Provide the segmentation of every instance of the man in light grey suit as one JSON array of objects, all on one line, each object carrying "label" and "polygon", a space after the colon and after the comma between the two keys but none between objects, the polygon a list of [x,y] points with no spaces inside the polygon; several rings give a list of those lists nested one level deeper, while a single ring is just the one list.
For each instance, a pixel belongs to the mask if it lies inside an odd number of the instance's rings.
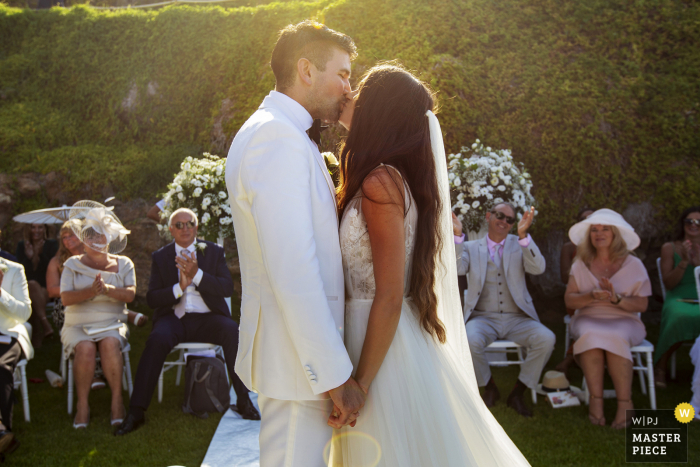
[{"label": "man in light grey suit", "polygon": [[[507,404],[525,417],[532,417],[532,412],[525,404],[523,396],[525,390],[536,386],[543,368],[549,359],[555,343],[555,335],[540,322],[526,287],[525,272],[535,275],[545,272],[545,259],[527,232],[534,218],[534,207],[525,213],[517,227],[518,236],[508,234],[515,222],[515,209],[508,203],[502,203],[495,206],[486,216],[488,235],[482,239],[462,243],[456,237],[457,269],[460,274],[466,273],[468,281],[468,290],[464,305],[464,316],[469,344],[479,386],[485,386],[483,398],[486,405],[491,408],[501,396],[492,378],[485,350],[496,339],[511,340],[525,347],[527,354],[516,385],[507,399]],[[461,234],[455,224],[456,235]]]}]

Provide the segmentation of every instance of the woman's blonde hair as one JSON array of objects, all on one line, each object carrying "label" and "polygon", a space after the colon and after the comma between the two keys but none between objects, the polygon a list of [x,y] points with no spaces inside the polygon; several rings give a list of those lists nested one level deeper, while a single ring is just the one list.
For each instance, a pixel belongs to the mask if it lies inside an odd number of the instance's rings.
[{"label": "woman's blonde hair", "polygon": [[[591,225],[588,229],[584,240],[577,247],[577,252],[576,257],[584,262],[589,268],[591,263],[597,257],[597,251],[591,240],[591,230],[593,226]],[[610,260],[614,261],[621,258],[624,258],[630,253],[624,240],[619,230],[616,226],[610,225],[609,226],[613,234],[613,238],[610,247]]]},{"label": "woman's blonde hair", "polygon": [[[33,245],[32,236],[32,228],[34,224],[25,224],[23,230],[23,238],[25,247],[26,249],[26,245],[31,244]],[[39,262],[42,251],[35,251],[35,253],[31,259],[33,270],[36,270]],[[49,238],[48,231],[48,226],[44,224],[43,227],[44,237],[44,241]]]},{"label": "woman's blonde hair", "polygon": [[56,256],[59,262],[58,266],[59,274],[62,274],[64,266],[65,261],[69,258],[73,256],[69,249],[65,247],[62,239],[63,233],[68,232],[74,235],[74,231],[71,226],[73,221],[69,220],[64,223],[61,227],[58,234],[58,239],[59,247]]}]

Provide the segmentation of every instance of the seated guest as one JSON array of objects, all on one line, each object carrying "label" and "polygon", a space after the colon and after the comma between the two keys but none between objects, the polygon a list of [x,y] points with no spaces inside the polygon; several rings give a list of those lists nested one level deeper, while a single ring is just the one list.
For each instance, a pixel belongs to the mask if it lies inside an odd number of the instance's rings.
[{"label": "seated guest", "polygon": [[[54,308],[52,314],[54,324],[60,332],[63,326],[65,312],[60,296],[61,275],[64,268],[64,264],[70,257],[82,255],[84,252],[83,244],[74,233],[71,223],[80,221],[66,221],[60,229],[58,238],[59,246],[58,252],[51,260],[48,265],[46,277],[47,291],[49,298],[54,298]],[[103,374],[100,362],[97,362],[96,366],[95,375],[91,385],[91,389],[97,389],[104,388],[106,384],[102,377]],[[129,310],[128,322],[140,326],[145,325],[148,320],[147,316]]]},{"label": "seated guest", "polygon": [[[74,428],[87,428],[90,416],[88,398],[95,370],[97,350],[99,352],[104,376],[111,390],[111,424],[116,425],[123,421],[125,415],[121,383],[123,371],[122,349],[127,343],[128,333],[126,304],[134,301],[136,285],[134,265],[128,257],[118,255],[126,246],[128,232],[112,212],[98,203],[90,201],[80,201],[73,205],[71,224],[75,234],[84,245],[84,254],[66,259],[61,277],[60,295],[65,309],[65,320],[61,334],[66,359],[74,354],[74,377],[77,399]],[[104,330],[90,335],[85,331],[88,326]]]},{"label": "seated guest", "polygon": [[700,205],[685,210],[680,217],[674,241],[663,244],[661,252],[661,271],[664,284],[667,290],[666,299],[663,305],[659,337],[655,349],[655,382],[657,387],[666,387],[666,370],[668,359],[680,346],[685,341],[694,341],[700,334],[700,317],[697,304],[681,302],[677,299],[699,299],[694,276],[694,268],[700,264]]},{"label": "seated guest", "polygon": [[[645,327],[637,314],[646,310],[651,289],[649,278],[643,263],[629,252],[640,244],[639,237],[621,215],[609,209],[600,209],[585,220],[574,225],[569,232],[570,239],[577,247],[577,257],[572,267],[565,297],[566,307],[578,310],[570,323],[571,334],[574,339],[574,357],[583,370],[590,396],[589,419],[594,424],[604,426],[606,421],[603,415],[603,379],[606,364],[617,394],[617,413],[611,427],[622,430],[631,423],[632,410],[631,389],[633,373],[633,363],[630,348],[641,343],[646,335]],[[630,416],[626,416],[626,410],[631,410]]]},{"label": "seated guest", "polygon": [[[13,262],[18,262],[17,258],[12,254],[7,251],[0,248],[0,258],[3,258]],[[2,230],[0,230],[0,235],[2,232]]]},{"label": "seated guest", "polygon": [[485,352],[487,347],[497,339],[507,339],[526,347],[527,355],[521,368],[518,380],[507,400],[507,405],[526,417],[532,416],[532,412],[525,404],[523,396],[526,389],[536,388],[542,369],[550,357],[555,341],[555,335],[540,322],[525,284],[525,273],[537,275],[545,271],[545,259],[527,232],[534,218],[534,207],[526,212],[517,227],[518,236],[508,234],[516,220],[514,207],[509,203],[499,203],[486,216],[488,234],[484,238],[456,245],[458,269],[466,272],[469,286],[465,302],[464,313],[467,334],[478,385],[485,388],[482,398],[488,407],[493,407],[501,396],[492,377]]},{"label": "seated guest", "polygon": [[127,417],[114,434],[125,435],[145,424],[145,412],[149,405],[167,355],[178,343],[189,342],[211,343],[222,346],[227,368],[237,396],[237,409],[244,419],[259,420],[260,416],[249,397],[248,390],[234,371],[238,342],[238,325],[232,318],[225,298],[233,294],[233,282],[225,261],[223,248],[211,242],[196,239],[198,219],[190,209],[181,208],[173,212],[169,220],[169,229],[174,241],[154,253],[147,300],[149,305],[155,309],[153,317],[153,328],[140,359]]},{"label": "seated guest", "polygon": [[[562,247],[560,254],[560,273],[562,284],[568,284],[570,271],[572,265],[576,255],[576,246],[570,241],[566,241]],[[567,351],[565,359],[556,366],[555,369],[560,372],[567,374],[570,366],[574,362],[573,351],[573,343]],[[592,214],[595,210],[588,208],[584,208],[577,213],[576,222],[579,222],[584,220]],[[567,314],[572,317],[575,311],[575,310],[567,308]]]},{"label": "seated guest", "polygon": [[57,252],[58,246],[56,241],[48,238],[47,226],[43,224],[31,224],[24,227],[24,240],[18,243],[15,254],[19,263],[23,265],[28,283],[32,309],[32,319],[35,329],[32,338],[34,347],[39,348],[45,337],[51,336],[54,332],[46,316],[46,305],[48,301],[48,296],[46,288],[46,275],[48,264]]},{"label": "seated guest", "polygon": [[14,373],[17,363],[24,358],[29,359],[33,358],[33,349],[28,331],[24,324],[29,318],[32,313],[27,283],[22,265],[0,258],[0,334],[10,338],[10,343],[0,343],[0,455],[4,455],[15,450],[19,444],[12,432],[12,411],[14,400]]},{"label": "seated guest", "polygon": [[147,213],[147,217],[155,221],[160,224],[162,220],[160,213],[165,209],[166,205],[166,199],[161,199],[152,206]]}]

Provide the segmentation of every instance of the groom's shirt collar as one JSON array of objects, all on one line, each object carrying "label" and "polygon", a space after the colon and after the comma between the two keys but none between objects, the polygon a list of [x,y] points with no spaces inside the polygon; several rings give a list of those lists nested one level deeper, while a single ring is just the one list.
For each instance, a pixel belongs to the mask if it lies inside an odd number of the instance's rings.
[{"label": "groom's shirt collar", "polygon": [[301,130],[305,132],[313,125],[313,118],[305,108],[299,103],[290,97],[278,91],[271,91],[265,100],[269,99],[288,116],[293,123]]}]

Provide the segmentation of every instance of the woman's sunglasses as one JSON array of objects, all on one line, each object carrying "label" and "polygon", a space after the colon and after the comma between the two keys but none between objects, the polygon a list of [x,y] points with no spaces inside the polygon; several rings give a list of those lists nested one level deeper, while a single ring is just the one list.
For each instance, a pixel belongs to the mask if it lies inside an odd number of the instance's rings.
[{"label": "woman's sunglasses", "polygon": [[694,225],[698,227],[700,227],[700,219],[694,219],[686,218],[683,222],[687,225]]},{"label": "woman's sunglasses", "polygon": [[196,224],[195,223],[194,221],[187,221],[185,222],[175,222],[173,225],[176,229],[181,230],[186,227],[193,228],[194,228]]},{"label": "woman's sunglasses", "polygon": [[517,219],[513,218],[515,217],[507,216],[501,212],[497,211],[491,211],[491,213],[495,216],[497,220],[505,220],[509,225],[513,225]]}]

